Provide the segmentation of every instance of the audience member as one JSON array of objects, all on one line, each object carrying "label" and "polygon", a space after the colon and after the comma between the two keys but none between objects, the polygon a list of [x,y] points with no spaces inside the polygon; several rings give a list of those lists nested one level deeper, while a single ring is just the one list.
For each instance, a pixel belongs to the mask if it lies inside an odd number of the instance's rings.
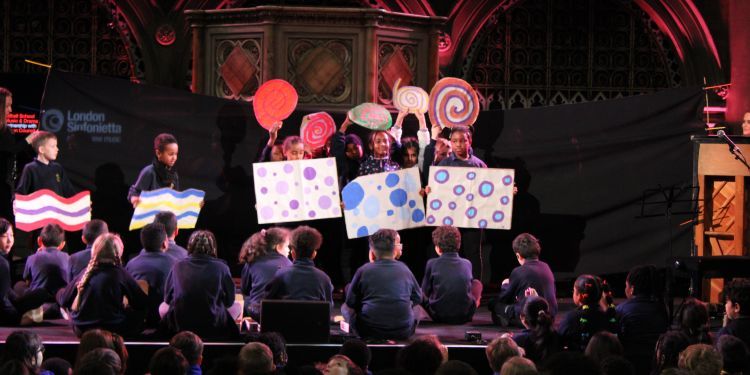
[{"label": "audience member", "polygon": [[55,357],[44,360],[41,367],[41,374],[52,375],[71,375],[73,371],[72,366],[67,360],[60,358]]},{"label": "audience member", "polygon": [[687,370],[693,375],[716,375],[721,373],[722,367],[722,360],[721,356],[715,348],[710,345],[704,344],[694,344],[687,347],[679,356],[679,368]]},{"label": "audience member", "polygon": [[486,348],[486,356],[490,367],[495,375],[499,374],[503,365],[509,358],[517,356],[523,356],[523,350],[519,348],[515,341],[509,337],[503,337],[501,336],[491,341]]},{"label": "audience member", "polygon": [[255,342],[251,342],[243,346],[238,357],[238,373],[241,375],[255,375],[272,374],[275,370],[273,359],[273,355],[270,349],[264,344]]},{"label": "audience member", "polygon": [[342,307],[342,313],[347,321],[361,337],[368,337],[394,339],[404,339],[413,335],[417,323],[412,308],[420,303],[422,299],[420,287],[408,267],[395,259],[398,241],[398,233],[390,229],[380,229],[369,237],[370,249],[370,263],[364,265],[357,270],[347,291],[345,303]]},{"label": "audience member", "polygon": [[601,369],[599,364],[582,353],[574,351],[562,351],[550,356],[547,361],[545,361],[542,367],[542,372],[547,375],[568,375],[572,374],[581,375],[601,375]]},{"label": "audience member", "polygon": [[604,358],[601,362],[602,375],[634,375],[638,374],[635,369],[632,363],[623,357],[618,355],[615,355]]},{"label": "audience member", "polygon": [[258,342],[262,343],[269,347],[273,355],[273,360],[276,370],[283,370],[286,366],[288,361],[288,357],[286,349],[286,342],[283,336],[276,332],[264,332],[259,336]]},{"label": "audience member", "polygon": [[551,316],[555,316],[557,312],[557,306],[555,282],[552,272],[547,264],[539,259],[541,248],[538,240],[532,234],[522,233],[513,240],[512,247],[520,266],[515,268],[511,273],[509,279],[504,279],[499,296],[490,302],[489,307],[492,313],[493,322],[502,326],[506,326],[510,324],[521,325],[519,318],[526,297],[532,293],[531,288],[538,295],[546,299],[550,307]]},{"label": "audience member", "polygon": [[81,336],[77,351],[75,363],[79,363],[83,356],[94,349],[99,348],[104,348],[113,350],[119,357],[123,373],[126,373],[129,355],[123,339],[120,335],[105,330],[97,329],[93,329],[87,331]]},{"label": "audience member", "polygon": [[465,362],[457,360],[449,360],[441,365],[436,372],[435,375],[479,375],[470,365]]},{"label": "audience member", "polygon": [[338,354],[331,357],[326,365],[325,373],[328,375],[362,375],[363,373],[361,369],[350,359],[343,355]]},{"label": "audience member", "polygon": [[501,368],[500,375],[534,375],[538,374],[536,367],[532,361],[526,358],[517,356],[510,358],[505,362]]},{"label": "audience member", "polygon": [[173,336],[168,345],[180,350],[187,361],[189,366],[186,375],[201,375],[202,373],[201,367],[203,359],[203,342],[199,336],[189,331],[182,331]]},{"label": "audience member", "polygon": [[648,374],[651,370],[651,362],[653,355],[653,349],[660,335],[667,331],[670,319],[665,305],[660,296],[660,290],[656,267],[651,265],[633,267],[626,277],[625,286],[625,292],[627,300],[615,308],[619,324],[619,328],[617,333],[624,350],[624,356],[632,362],[638,374]]},{"label": "audience member", "polygon": [[690,345],[689,337],[684,333],[680,331],[669,331],[660,336],[656,344],[654,358],[654,362],[651,374],[656,375],[667,369],[678,367],[679,354]]},{"label": "audience member", "polygon": [[413,375],[432,375],[444,361],[442,352],[433,340],[421,340],[417,339],[400,349],[396,357],[396,367],[409,371]]},{"label": "audience member", "polygon": [[149,366],[150,375],[181,375],[186,374],[189,368],[189,363],[180,350],[172,346],[168,346],[159,349],[155,352],[150,361]]},{"label": "audience member", "polygon": [[15,368],[23,367],[28,369],[33,373],[37,373],[43,362],[44,345],[40,336],[30,331],[14,331],[6,338],[4,348],[0,362],[4,364],[11,361],[16,360],[21,362],[24,366],[12,365]]},{"label": "audience member", "polygon": [[703,343],[711,345],[713,341],[709,332],[709,314],[707,305],[703,302],[691,297],[684,301],[682,306],[678,314],[677,320],[680,325],[680,330],[687,335],[691,344]]},{"label": "audience member", "polygon": [[245,315],[252,317],[255,321],[260,321],[260,301],[265,298],[268,285],[279,270],[293,265],[288,259],[289,251],[290,232],[286,228],[272,227],[253,234],[242,246],[239,256],[239,261],[243,266],[241,277],[241,287],[244,298]]},{"label": "audience member", "polygon": [[435,251],[439,257],[427,261],[425,272],[422,282],[422,289],[425,299],[423,305],[433,321],[451,324],[461,324],[472,320],[474,313],[480,302],[482,290],[482,282],[472,279],[472,263],[458,255],[461,245],[461,232],[454,226],[442,226],[435,229],[432,233],[432,239]]},{"label": "audience member", "polygon": [[750,374],[750,351],[745,343],[737,337],[730,335],[722,335],[717,341],[717,348],[723,360],[723,368],[722,374],[730,375],[733,374]]},{"label": "audience member", "polygon": [[120,361],[120,357],[112,349],[104,348],[96,348],[87,353],[78,361],[76,363],[74,375],[120,375],[124,374],[124,370]]},{"label": "audience member", "polygon": [[718,337],[725,335],[732,335],[742,340],[746,345],[750,346],[750,279],[735,279],[725,287],[723,295],[725,302],[725,324],[718,333]]},{"label": "audience member", "polygon": [[562,337],[566,347],[570,350],[584,351],[591,337],[598,332],[606,330],[611,332],[615,332],[617,328],[614,308],[608,308],[606,312],[602,310],[599,303],[602,296],[601,282],[599,278],[591,275],[581,275],[575,280],[573,291],[573,301],[577,306],[576,310],[570,312],[565,316],[560,324],[559,332]]},{"label": "audience member", "polygon": [[594,335],[589,342],[585,350],[585,355],[593,359],[595,362],[600,363],[606,358],[612,356],[622,356],[624,351],[622,346],[616,335],[612,333],[604,331],[602,331],[595,334]]},{"label": "audience member", "polygon": [[525,351],[525,356],[536,363],[540,363],[553,354],[562,350],[562,341],[559,335],[553,328],[554,318],[549,311],[549,306],[547,302],[544,298],[536,296],[531,296],[527,298],[520,316],[521,323],[524,325],[525,329],[519,333],[513,336],[514,341]]},{"label": "audience member", "polygon": [[339,354],[346,356],[352,360],[365,374],[372,374],[369,370],[369,366],[372,356],[370,349],[365,342],[359,339],[347,339],[342,345]]}]

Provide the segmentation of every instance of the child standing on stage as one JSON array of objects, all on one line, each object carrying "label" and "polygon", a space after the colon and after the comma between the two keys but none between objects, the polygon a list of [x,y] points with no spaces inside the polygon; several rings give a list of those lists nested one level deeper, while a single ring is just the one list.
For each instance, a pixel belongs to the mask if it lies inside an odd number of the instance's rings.
[{"label": "child standing on stage", "polygon": [[266,297],[266,288],[278,270],[291,266],[292,262],[288,259],[289,249],[290,233],[286,228],[273,227],[254,234],[243,244],[239,257],[239,262],[244,264],[241,277],[241,288],[244,296],[245,314],[250,316],[257,321],[260,317],[260,301]]},{"label": "child standing on stage", "polygon": [[[299,136],[290,136],[286,137],[280,147],[276,143],[278,132],[283,125],[283,122],[275,122],[269,130],[269,139],[260,156],[258,162],[263,162],[287,160],[301,160],[305,159],[305,146],[302,140]],[[281,155],[278,154],[279,150],[281,151]]]},{"label": "child standing on stage", "polygon": [[152,163],[142,169],[136,181],[130,188],[128,198],[134,207],[138,205],[140,195],[142,191],[149,191],[164,188],[179,189],[179,177],[174,167],[177,160],[179,150],[176,138],[172,135],[167,133],[161,133],[154,140],[154,144],[155,158]]},{"label": "child standing on stage", "polygon": [[37,131],[32,140],[32,146],[37,154],[37,158],[24,166],[16,191],[20,194],[27,195],[42,189],[48,189],[62,197],[72,197],[76,192],[66,175],[63,167],[55,161],[59,153],[57,142],[57,138],[55,134],[44,131]]}]

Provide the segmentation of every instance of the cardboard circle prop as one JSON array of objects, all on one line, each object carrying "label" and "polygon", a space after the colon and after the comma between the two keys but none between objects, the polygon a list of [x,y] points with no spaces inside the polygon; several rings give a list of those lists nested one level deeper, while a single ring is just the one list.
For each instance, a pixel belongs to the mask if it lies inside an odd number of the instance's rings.
[{"label": "cardboard circle prop", "polygon": [[327,112],[317,112],[304,116],[302,122],[300,130],[300,135],[305,145],[314,150],[324,147],[327,139],[335,133],[335,123],[332,117]]},{"label": "cardboard circle prop", "polygon": [[285,119],[295,110],[298,100],[298,95],[293,86],[286,81],[281,79],[273,79],[262,84],[258,89],[253,100],[253,107],[256,118],[260,125],[268,130],[274,122]]},{"label": "cardboard circle prop", "polygon": [[383,106],[373,103],[363,103],[351,109],[348,113],[349,120],[359,125],[372,130],[386,130],[390,128],[392,124],[392,118],[390,112]]},{"label": "cardboard circle prop", "polygon": [[399,87],[401,80],[399,77],[395,83],[393,89],[393,98],[392,98],[394,106],[401,112],[406,112],[415,114],[418,113],[427,113],[429,101],[429,96],[425,90],[419,87],[413,86],[409,86]]},{"label": "cardboard circle prop", "polygon": [[476,93],[470,84],[463,80],[457,78],[447,77],[438,81],[432,89],[430,93],[428,114],[432,125],[439,124],[443,127],[452,127],[458,125],[470,126],[474,124],[479,114],[479,101]]}]

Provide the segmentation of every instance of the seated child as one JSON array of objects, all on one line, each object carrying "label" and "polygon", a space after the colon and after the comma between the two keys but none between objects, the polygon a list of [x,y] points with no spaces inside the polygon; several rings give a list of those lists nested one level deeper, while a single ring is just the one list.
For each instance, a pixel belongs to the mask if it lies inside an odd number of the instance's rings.
[{"label": "seated child", "polygon": [[468,260],[461,258],[458,253],[461,241],[461,234],[457,228],[450,226],[442,226],[435,229],[432,233],[432,239],[438,258],[430,259],[427,263],[424,277],[422,283],[422,290],[426,299],[423,305],[433,321],[454,324],[460,324],[471,321],[475,311],[479,305],[481,297],[482,285],[480,281],[472,279],[471,264]]},{"label": "seated child", "polygon": [[267,287],[266,299],[280,299],[326,301],[330,303],[333,309],[333,302],[332,298],[333,286],[329,277],[322,271],[316,268],[313,261],[322,242],[322,237],[319,231],[308,226],[299,226],[292,231],[290,245],[292,257],[294,261],[292,266],[279,269]]},{"label": "seated child", "polygon": [[[86,331],[98,328],[117,333],[123,336],[134,336],[140,333],[147,305],[147,297],[130,274],[121,267],[121,258],[123,250],[123,245],[120,237],[115,234],[108,233],[100,236],[95,240],[92,249],[92,259],[88,266],[78,279],[68,285],[58,297],[58,301],[62,308],[70,309],[74,331],[79,337]],[[123,302],[127,299],[127,305]]]},{"label": "seated child", "polygon": [[149,191],[164,188],[169,188],[179,190],[179,177],[177,172],[174,167],[178,157],[179,150],[177,140],[173,135],[167,133],[163,133],[156,136],[154,140],[154,146],[155,158],[152,163],[142,169],[135,183],[129,188],[128,199],[134,207],[138,204],[140,195],[142,191]]},{"label": "seated child", "polygon": [[6,258],[13,246],[14,242],[14,236],[12,224],[4,218],[0,218],[0,325],[17,325],[22,322],[22,316],[25,312],[40,307],[48,298],[47,291],[42,289],[35,292],[28,292],[22,297],[17,297],[11,286],[11,271],[10,264]]},{"label": "seated child", "polygon": [[76,194],[76,192],[65,173],[64,169],[59,163],[55,162],[58,155],[57,136],[53,133],[42,131],[37,131],[32,139],[32,146],[37,155],[33,161],[25,165],[19,180],[16,190],[17,194],[27,195],[42,189],[48,189],[62,197],[70,197]]},{"label": "seated child", "polygon": [[93,219],[85,224],[82,233],[82,241],[86,246],[86,248],[71,255],[69,259],[69,273],[68,280],[71,281],[75,280],[80,274],[87,267],[91,257],[91,249],[95,240],[98,236],[109,232],[107,223],[98,219]]},{"label": "seated child", "polygon": [[584,351],[590,339],[597,333],[604,330],[615,333],[617,329],[617,325],[614,308],[610,307],[605,311],[601,308],[600,303],[602,295],[601,280],[597,277],[585,274],[578,277],[575,282],[573,292],[573,301],[576,305],[577,309],[568,313],[563,319],[559,327],[559,332],[567,349],[575,351]]},{"label": "seated child", "polygon": [[216,241],[211,231],[199,230],[192,233],[188,241],[189,257],[176,263],[167,278],[164,288],[164,302],[169,305],[169,309],[163,318],[161,329],[168,337],[184,330],[189,330],[203,338],[220,339],[234,338],[239,334],[238,328],[228,310],[235,302],[235,289],[231,274],[226,262],[216,257]]},{"label": "seated child", "polygon": [[493,323],[505,326],[511,324],[520,325],[519,316],[527,295],[527,291],[530,287],[535,290],[537,294],[547,300],[550,306],[550,312],[553,317],[557,312],[556,290],[553,275],[548,265],[544,262],[539,260],[541,249],[539,242],[532,234],[522,233],[513,240],[512,247],[520,266],[515,268],[511,273],[509,279],[504,279],[499,296],[490,303],[489,308],[492,312]]},{"label": "seated child", "polygon": [[678,311],[676,320],[679,325],[679,330],[683,332],[689,339],[691,345],[700,343],[712,345],[714,340],[709,332],[710,324],[710,318],[707,304],[695,298],[689,297],[683,301],[681,308]]},{"label": "seated child", "polygon": [[725,300],[726,322],[718,334],[718,338],[725,335],[733,335],[740,339],[750,348],[750,279],[734,279],[725,287],[723,295]]},{"label": "seated child", "polygon": [[187,258],[188,254],[186,249],[176,244],[175,239],[178,233],[178,221],[175,214],[169,211],[163,211],[156,214],[153,223],[160,223],[163,225],[167,235],[168,243],[168,247],[165,253],[178,261]]},{"label": "seated child", "polygon": [[397,339],[405,339],[414,334],[416,323],[412,308],[421,302],[422,291],[408,267],[395,259],[397,252],[397,232],[390,229],[380,229],[369,237],[371,262],[364,265],[357,270],[347,291],[345,303],[342,307],[342,313],[349,324],[361,337]]},{"label": "seated child", "polygon": [[170,346],[180,350],[189,364],[187,375],[199,375],[202,373],[201,366],[203,358],[203,348],[204,344],[200,337],[189,331],[182,331],[172,337],[169,343]]},{"label": "seated child", "polygon": [[42,230],[37,240],[39,248],[35,254],[30,255],[27,259],[23,275],[23,279],[28,282],[28,291],[42,289],[47,291],[49,298],[49,302],[53,302],[56,292],[63,288],[68,284],[69,266],[69,256],[61,250],[65,244],[65,233],[61,227],[57,224],[47,224]]},{"label": "seated child", "polygon": [[562,350],[562,341],[558,334],[553,327],[554,321],[554,317],[550,312],[550,308],[548,303],[544,298],[536,296],[531,296],[526,299],[520,314],[520,319],[525,329],[521,332],[512,337],[515,342],[524,349],[526,357],[532,360],[536,363],[542,363],[550,356]]},{"label": "seated child", "polygon": [[636,373],[651,373],[653,350],[660,335],[666,332],[669,327],[669,316],[666,308],[657,291],[657,269],[652,265],[645,265],[632,268],[626,277],[625,286],[625,293],[628,299],[616,307],[616,313],[619,323],[618,337],[623,346],[625,358],[632,362],[636,369]]},{"label": "seated child", "polygon": [[239,257],[239,263],[244,264],[241,276],[241,289],[244,296],[244,308],[245,314],[250,316],[258,322],[260,318],[260,301],[266,297],[267,287],[269,283],[280,269],[288,267],[292,265],[288,258],[290,233],[287,229],[279,227],[273,227],[253,234],[243,245]]},{"label": "seated child", "polygon": [[166,254],[168,243],[167,236],[163,225],[155,223],[145,225],[141,230],[140,237],[143,250],[139,255],[131,259],[127,264],[125,268],[134,279],[147,281],[148,287],[148,300],[149,300],[146,318],[148,326],[155,327],[160,319],[158,309],[164,297],[164,285],[167,277],[173,266],[177,261],[172,257]]}]

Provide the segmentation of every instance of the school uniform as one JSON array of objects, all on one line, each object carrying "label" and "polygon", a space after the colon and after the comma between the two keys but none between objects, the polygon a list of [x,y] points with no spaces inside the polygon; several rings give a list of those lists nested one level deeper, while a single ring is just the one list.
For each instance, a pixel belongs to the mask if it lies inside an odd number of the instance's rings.
[{"label": "school uniform", "polygon": [[73,187],[66,174],[62,165],[54,161],[50,161],[46,164],[35,158],[33,161],[25,165],[18,183],[16,190],[17,194],[27,195],[39,190],[48,189],[62,197],[70,197],[76,194],[76,191]]},{"label": "school uniform", "polygon": [[368,155],[360,165],[358,172],[358,176],[362,176],[367,175],[385,172],[396,171],[401,169],[400,165],[392,160],[391,160],[390,156],[383,158],[376,158],[372,155]]},{"label": "school uniform", "polygon": [[500,317],[516,324],[521,324],[519,319],[525,300],[525,292],[527,288],[534,288],[537,292],[539,296],[546,299],[550,308],[550,314],[553,316],[557,313],[558,307],[556,296],[555,280],[551,270],[546,263],[537,259],[526,259],[523,265],[516,267],[511,273],[509,279],[509,283],[502,285],[500,293],[496,299],[490,303],[489,307],[493,314],[493,321]]},{"label": "school uniform", "polygon": [[[77,311],[70,311],[71,318],[76,334],[81,335],[88,330],[98,328],[108,330],[126,336],[132,336],[140,333],[143,319],[148,302],[146,294],[142,291],[134,278],[127,273],[122,267],[111,264],[99,264],[90,274],[89,280],[79,299],[79,307]],[[63,307],[71,309],[78,292],[77,284],[84,275],[82,273],[79,278],[69,284],[58,297],[59,304]],[[123,297],[127,297],[128,307],[123,304]]]},{"label": "school uniform", "polygon": [[740,316],[734,319],[730,319],[725,327],[722,327],[719,331],[716,342],[718,342],[718,338],[724,335],[732,335],[742,340],[750,348],[750,316]]},{"label": "school uniform", "polygon": [[168,247],[165,253],[173,258],[177,261],[187,258],[189,254],[187,250],[181,246],[177,245],[175,241],[170,239],[168,242]]},{"label": "school uniform", "polygon": [[542,363],[552,355],[563,350],[562,339],[556,331],[551,331],[549,336],[545,340],[542,346],[538,347],[537,346],[533,332],[527,328],[512,337],[518,346],[524,349],[525,353],[524,357],[529,359],[536,363]]},{"label": "school uniform", "polygon": [[279,269],[276,273],[272,280],[268,283],[266,299],[299,300],[322,301],[327,301],[333,309],[333,302],[332,298],[333,286],[330,279],[327,274],[316,268],[313,260],[309,258],[298,258],[293,262],[292,266]]},{"label": "school uniform", "polygon": [[666,332],[669,327],[669,317],[665,305],[651,296],[636,295],[616,307],[616,315],[619,323],[618,332],[618,337],[624,348],[624,357],[633,363],[636,369],[636,373],[650,373],[653,355],[653,350],[660,335]]},{"label": "school uniform", "polygon": [[168,168],[156,159],[153,162],[142,169],[135,183],[129,188],[128,199],[129,200],[134,196],[139,196],[144,191],[149,191],[164,188],[170,188],[175,190],[179,190],[179,177],[176,171]]},{"label": "school uniform", "polygon": [[585,310],[581,307],[568,313],[561,321],[558,331],[563,340],[564,345],[568,350],[579,351],[584,351],[590,339],[597,333],[603,331],[608,331],[615,334],[617,329],[616,322],[611,321],[607,313],[601,310],[598,304],[590,306]]},{"label": "school uniform", "polygon": [[129,261],[124,269],[136,280],[145,280],[148,284],[148,300],[147,321],[149,325],[155,325],[160,319],[158,311],[160,305],[164,298],[164,286],[166,278],[177,260],[166,254],[158,251],[154,252],[143,251],[137,256]]},{"label": "school uniform", "polygon": [[424,306],[433,321],[455,324],[460,324],[471,321],[476,309],[476,298],[471,294],[472,280],[472,265],[468,260],[461,258],[457,252],[445,252],[439,257],[428,261],[425,269],[425,273],[422,283],[422,290],[426,299]]},{"label": "school uniform", "polygon": [[422,299],[422,292],[414,276],[405,264],[395,260],[382,259],[364,265],[357,270],[353,278],[346,295],[345,306],[342,306],[342,312],[346,319],[361,337],[368,337],[392,339],[405,339],[413,335],[416,327],[416,321],[413,312],[412,307],[421,303]]},{"label": "school uniform", "polygon": [[21,317],[26,311],[36,308],[42,305],[48,298],[47,292],[43,290],[30,291],[21,297],[17,297],[11,286],[11,271],[10,264],[4,255],[0,255],[0,324],[5,325],[16,325],[20,323]]},{"label": "school uniform", "polygon": [[235,337],[240,333],[227,309],[233,305],[235,298],[235,289],[229,268],[225,261],[206,254],[195,254],[175,264],[167,278],[164,289],[164,302],[169,305],[169,309],[161,322],[163,330],[170,336],[184,330],[192,331],[204,339],[231,338]]},{"label": "school uniform", "polygon": [[87,267],[90,261],[91,257],[92,245],[87,245],[85,249],[77,252],[69,256],[69,267],[68,280],[75,280]]},{"label": "school uniform", "polygon": [[253,262],[244,265],[241,275],[241,289],[244,296],[244,308],[245,314],[251,316],[254,320],[259,320],[260,316],[260,301],[266,297],[266,288],[275,275],[280,269],[292,266],[292,262],[286,257],[276,252],[273,252],[254,259]]},{"label": "school uniform", "polygon": [[46,290],[50,296],[54,296],[57,291],[67,286],[69,279],[69,255],[53,247],[46,247],[29,256],[27,259],[23,275],[23,279],[30,280],[29,290],[42,289]]},{"label": "school uniform", "polygon": [[346,134],[339,131],[334,132],[331,148],[331,154],[335,157],[339,176],[339,187],[342,188],[357,177],[360,165],[360,160],[353,160],[346,157]]}]

